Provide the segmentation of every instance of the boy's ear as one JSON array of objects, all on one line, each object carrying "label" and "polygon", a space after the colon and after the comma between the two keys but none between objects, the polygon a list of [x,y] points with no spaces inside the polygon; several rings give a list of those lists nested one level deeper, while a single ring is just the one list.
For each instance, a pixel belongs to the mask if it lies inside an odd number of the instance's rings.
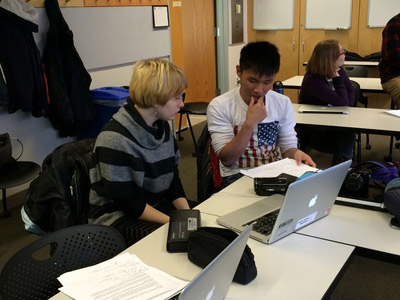
[{"label": "boy's ear", "polygon": [[239,77],[241,73],[241,71],[240,66],[238,65],[236,65],[236,73]]}]

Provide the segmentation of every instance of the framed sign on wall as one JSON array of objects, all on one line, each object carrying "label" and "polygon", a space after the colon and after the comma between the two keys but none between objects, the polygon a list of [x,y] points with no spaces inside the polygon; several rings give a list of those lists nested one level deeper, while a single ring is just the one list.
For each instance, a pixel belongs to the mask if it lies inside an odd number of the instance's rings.
[{"label": "framed sign on wall", "polygon": [[152,6],[153,23],[153,27],[156,28],[170,27],[169,26],[169,17],[168,6],[166,5],[157,6],[159,5],[155,6]]}]

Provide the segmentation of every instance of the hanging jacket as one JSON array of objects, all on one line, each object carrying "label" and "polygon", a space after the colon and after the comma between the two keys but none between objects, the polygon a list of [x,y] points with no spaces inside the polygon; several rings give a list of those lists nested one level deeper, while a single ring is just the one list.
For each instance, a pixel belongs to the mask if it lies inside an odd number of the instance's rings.
[{"label": "hanging jacket", "polygon": [[54,128],[58,129],[61,136],[72,136],[76,135],[76,130],[85,122],[95,119],[95,107],[90,92],[91,77],[85,68],[81,59],[74,45],[73,38],[73,34],[63,17],[57,0],[45,0],[45,6],[49,21],[49,29],[47,35],[47,43],[44,52],[43,59],[48,84],[50,103],[50,108],[49,117]]},{"label": "hanging jacket", "polygon": [[7,86],[4,80],[3,74],[0,65],[0,106],[7,106],[9,105],[8,90]]},{"label": "hanging jacket", "polygon": [[41,60],[39,51],[33,37],[33,32],[38,32],[38,15],[32,6],[22,1],[8,0],[2,0],[0,3],[0,61],[8,88],[8,95],[9,99],[8,108],[9,113],[13,113],[21,108],[24,111],[30,111],[34,117],[41,117],[47,112],[47,98],[43,74],[41,67]]}]

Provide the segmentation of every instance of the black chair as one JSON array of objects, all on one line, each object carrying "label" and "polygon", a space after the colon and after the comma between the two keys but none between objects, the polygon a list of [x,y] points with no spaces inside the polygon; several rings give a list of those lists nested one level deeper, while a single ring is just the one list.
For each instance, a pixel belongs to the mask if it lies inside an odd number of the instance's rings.
[{"label": "black chair", "polygon": [[18,186],[28,182],[32,180],[37,177],[41,170],[40,166],[34,162],[26,161],[16,161],[15,166],[12,167],[11,171],[4,174],[0,174],[0,189],[2,189],[3,213],[3,217],[7,217],[10,216],[10,212],[8,211],[6,193],[6,189]]},{"label": "black chair", "polygon": [[[179,115],[180,113],[179,120],[178,137],[179,141],[183,141],[183,137],[181,135],[181,130],[182,119],[183,115],[186,115],[187,120],[189,129],[191,134],[195,150],[193,154],[194,158],[196,155],[197,147],[196,138],[195,138],[190,119],[190,114],[197,115],[206,115],[207,113],[208,102],[192,102],[188,103],[185,103],[183,108],[180,110]],[[185,98],[183,98],[184,102]]]},{"label": "black chair", "polygon": [[212,147],[211,141],[211,137],[208,130],[208,126],[206,123],[197,142],[197,154],[196,158],[197,170],[197,204],[198,204],[204,201],[220,190],[221,190],[222,186],[222,179],[219,170],[219,160]]},{"label": "black chair", "polygon": [[42,171],[38,177],[34,180],[30,184],[24,205],[24,210],[28,218],[44,232],[53,232],[63,228],[87,223],[87,216],[89,193],[90,189],[89,168],[95,139],[84,139],[63,144],[54,149],[44,160],[42,164]]},{"label": "black chair", "polygon": [[[363,96],[361,92],[361,89],[359,83],[355,82],[357,81],[350,80],[352,85],[354,89],[355,95],[355,100],[353,105],[356,106],[357,106],[357,104]],[[355,141],[355,145],[357,149],[357,164],[360,164],[361,162],[361,134],[359,131],[357,134],[357,137]]]},{"label": "black chair", "polygon": [[58,293],[58,289],[61,285],[57,279],[63,273],[96,264],[111,258],[118,254],[126,248],[125,241],[116,229],[108,226],[98,225],[90,225],[86,224],[65,228],[47,235],[40,239],[35,241],[18,252],[7,262],[2,271],[0,278],[0,298],[5,300],[22,299],[28,300],[33,299],[47,299]]},{"label": "black chair", "polygon": [[[348,65],[344,65],[343,68],[349,77],[364,77],[364,78],[368,77],[368,69],[366,66]],[[360,94],[358,101],[359,103],[363,104],[366,109],[368,106],[368,97],[361,93]],[[369,150],[371,149],[371,146],[369,142],[369,135],[367,132],[366,137],[366,149]]]}]

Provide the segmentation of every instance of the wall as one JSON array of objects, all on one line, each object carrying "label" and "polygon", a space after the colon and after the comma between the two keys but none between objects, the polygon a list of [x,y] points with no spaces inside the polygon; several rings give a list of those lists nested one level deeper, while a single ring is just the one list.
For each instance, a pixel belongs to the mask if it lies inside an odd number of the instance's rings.
[{"label": "wall", "polygon": [[[145,7],[101,8],[62,8],[63,15],[74,34],[75,47],[92,77],[91,89],[106,86],[116,86],[129,85],[130,78],[134,62],[140,59],[154,57],[170,57],[170,36],[169,29],[153,29],[152,24],[151,6]],[[58,146],[67,142],[74,140],[74,138],[61,138],[53,128],[47,118],[33,118],[30,113],[19,111],[13,114],[9,114],[5,111],[0,111],[0,120],[1,128],[0,133],[7,132],[21,140],[24,146],[24,151],[20,160],[31,160],[41,165],[44,158]],[[39,32],[34,36],[41,53],[46,45],[46,35],[48,28],[47,16],[44,8],[37,8],[39,16]],[[7,194],[11,195],[27,188],[29,184],[7,190]],[[13,153],[16,157],[20,152],[19,143],[13,142]],[[97,48],[96,55],[90,55],[94,47],[89,47],[88,43],[95,43]]]},{"label": "wall", "polygon": [[[248,39],[247,34],[247,14],[248,16],[247,9],[247,0],[243,0],[243,6],[242,13],[244,18],[243,22],[244,38],[244,42],[236,44],[229,44],[228,47],[228,90],[229,90],[237,86],[236,66],[239,64],[240,52],[243,46],[247,43]],[[229,27],[231,23],[230,19],[232,15],[228,14],[229,17],[228,20]],[[233,11],[229,7],[229,12]],[[230,34],[231,30],[228,30],[229,34]],[[230,0],[230,6],[232,3]]]}]

